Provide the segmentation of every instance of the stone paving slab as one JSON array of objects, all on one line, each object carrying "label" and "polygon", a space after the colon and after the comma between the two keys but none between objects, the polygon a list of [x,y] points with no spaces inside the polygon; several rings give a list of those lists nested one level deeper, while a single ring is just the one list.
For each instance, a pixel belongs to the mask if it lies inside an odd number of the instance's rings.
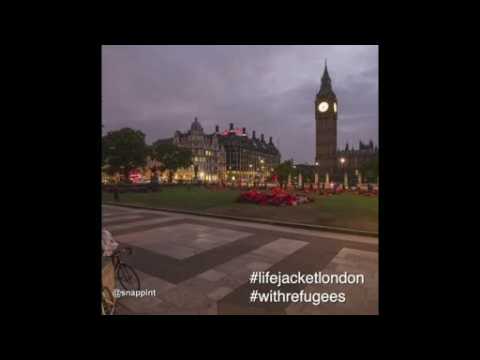
[{"label": "stone paving slab", "polygon": [[213,269],[210,269],[197,276],[200,278],[205,279],[212,282],[217,281],[225,277],[226,275],[227,274]]},{"label": "stone paving slab", "polygon": [[[244,232],[225,229],[218,229],[204,225],[185,223],[176,225],[167,225],[162,227],[149,230],[128,235],[130,242],[134,242],[136,245],[154,252],[172,257],[176,259],[184,259],[214,248],[237,240],[253,234]],[[117,240],[121,241],[125,236],[119,236]]]},{"label": "stone paving slab", "polygon": [[276,231],[280,230],[285,233],[301,234],[313,237],[327,238],[341,240],[363,243],[370,244],[378,244],[378,236],[374,236],[343,232],[332,232],[327,230],[311,229],[304,229],[297,227],[294,228],[286,225],[284,226],[277,224],[259,223],[248,221],[249,219],[244,220],[216,218],[215,216],[211,216],[207,217],[200,214],[196,215],[187,213],[178,212],[162,211],[159,209],[150,209],[142,207],[136,208],[125,207],[121,206],[116,208],[128,209],[131,211],[140,211],[154,214],[173,215],[173,214],[180,215],[187,219],[198,219],[211,222],[218,223],[225,225],[227,224],[231,225],[248,224],[249,227],[259,229]]},{"label": "stone paving slab", "polygon": [[280,227],[284,227],[292,229],[306,229],[315,232],[321,232],[325,234],[339,233],[343,235],[348,234],[365,238],[365,237],[378,238],[378,231],[368,231],[356,229],[330,226],[309,224],[304,223],[290,222],[282,220],[257,218],[255,217],[246,217],[226,215],[219,213],[211,213],[207,211],[198,211],[181,209],[165,208],[154,208],[146,206],[128,204],[124,204],[118,205],[127,208],[133,208],[145,210],[174,213],[205,218],[228,220],[238,222],[247,222],[261,224],[266,224],[267,226]]},{"label": "stone paving slab", "polygon": [[131,222],[124,223],[120,223],[116,225],[111,225],[107,227],[108,229],[113,235],[120,230],[127,229],[131,228],[133,223],[136,226],[146,226],[159,224],[169,222],[177,219],[179,218],[164,217],[166,218],[151,217],[153,218],[146,218],[148,219],[142,218],[136,219],[135,221]]},{"label": "stone paving slab", "polygon": [[[125,212],[103,212],[102,214],[102,218],[106,220],[117,219],[119,219],[125,217],[130,217],[134,215],[139,214],[139,212],[133,213],[123,211]],[[154,214],[149,214],[152,215]]]},{"label": "stone paving slab", "polygon": [[102,221],[102,225],[107,228],[108,228],[115,225],[132,223],[140,220],[144,220],[145,218],[143,215],[139,214],[135,214],[131,215],[129,214],[125,214],[120,217],[116,217],[109,219],[103,219]]},{"label": "stone paving slab", "polygon": [[[137,298],[120,299],[119,314],[197,314],[201,315],[256,314],[378,314],[378,241],[370,238],[366,241],[361,237],[324,234],[317,232],[251,223],[141,210],[123,209],[118,216],[110,214],[117,210],[114,206],[102,209],[110,215],[105,218],[120,222],[111,226],[116,241],[133,247],[134,251],[125,261],[135,268],[141,277],[142,289],[157,289],[156,298]],[[264,271],[289,273],[299,271],[309,273],[320,270],[334,272],[364,272],[369,280],[367,286],[350,289],[348,296],[351,300],[343,307],[314,306],[306,304],[249,304],[249,293],[255,288],[264,291],[272,290],[272,285],[253,285],[248,282],[252,271]],[[285,291],[318,290],[314,287],[292,285],[281,288]]]}]

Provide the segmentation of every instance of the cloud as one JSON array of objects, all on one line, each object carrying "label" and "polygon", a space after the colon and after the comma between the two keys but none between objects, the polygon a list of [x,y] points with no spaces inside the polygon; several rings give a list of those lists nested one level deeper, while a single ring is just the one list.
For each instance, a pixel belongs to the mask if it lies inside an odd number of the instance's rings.
[{"label": "cloud", "polygon": [[319,87],[324,65],[324,59],[328,57],[328,67],[339,102],[338,146],[343,147],[346,141],[358,143],[360,139],[378,141],[378,46],[246,46],[104,46],[102,50],[102,116],[106,131],[126,126],[142,130],[146,133],[148,142],[172,136],[175,130],[187,130],[196,115],[207,132],[213,132],[215,124],[225,129],[232,122],[238,127],[246,127],[249,134],[253,129],[259,134],[264,133],[266,137],[272,136],[279,146],[283,158],[295,158],[297,162],[312,161],[314,156],[315,129],[314,118],[314,99]]}]

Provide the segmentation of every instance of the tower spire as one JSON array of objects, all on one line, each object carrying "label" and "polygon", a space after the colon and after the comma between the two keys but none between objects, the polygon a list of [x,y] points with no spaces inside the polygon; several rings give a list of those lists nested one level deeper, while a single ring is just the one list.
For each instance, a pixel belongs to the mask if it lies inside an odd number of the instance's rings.
[{"label": "tower spire", "polygon": [[328,71],[327,63],[327,59],[325,59],[324,72],[322,78],[322,83],[325,79],[326,80],[330,81],[330,77]]},{"label": "tower spire", "polygon": [[331,82],[331,79],[328,72],[327,63],[327,59],[325,58],[324,70],[323,74],[321,78],[321,84],[319,92],[319,94],[317,95],[333,93]]}]

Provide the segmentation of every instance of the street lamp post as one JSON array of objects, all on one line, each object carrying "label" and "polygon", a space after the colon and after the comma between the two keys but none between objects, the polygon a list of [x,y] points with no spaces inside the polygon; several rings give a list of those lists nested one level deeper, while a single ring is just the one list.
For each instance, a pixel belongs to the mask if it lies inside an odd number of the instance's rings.
[{"label": "street lamp post", "polygon": [[362,177],[361,173],[357,168],[356,173],[356,174],[358,178],[357,183],[358,181],[358,186],[362,185]]},{"label": "street lamp post", "polygon": [[[296,176],[294,176],[294,184],[295,182],[298,186],[298,177]],[[293,167],[293,169],[296,169],[296,166],[294,162]],[[295,189],[295,185],[293,185],[294,190]]]},{"label": "street lamp post", "polygon": [[261,164],[260,168],[259,185],[260,186],[264,181],[265,171],[265,167],[264,163],[265,163],[264,159],[260,159],[260,164]]},{"label": "street lamp post", "polygon": [[[254,176],[253,171],[253,164],[249,164],[250,172],[249,170],[250,176],[249,175],[250,179],[250,183],[251,181],[253,184],[253,180],[252,182]],[[250,186],[249,184],[248,186]]]},{"label": "street lamp post", "polygon": [[318,161],[315,161],[315,190],[318,192],[320,189],[320,170],[318,165]]},{"label": "street lamp post", "polygon": [[344,172],[344,185],[345,191],[348,187],[348,175],[344,165],[346,161],[346,160],[343,156],[340,160],[342,168],[342,169]]}]

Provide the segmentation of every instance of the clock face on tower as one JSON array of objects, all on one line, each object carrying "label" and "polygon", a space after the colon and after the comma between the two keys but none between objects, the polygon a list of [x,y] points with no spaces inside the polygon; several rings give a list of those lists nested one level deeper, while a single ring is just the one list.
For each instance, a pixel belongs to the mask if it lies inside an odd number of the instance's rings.
[{"label": "clock face on tower", "polygon": [[318,107],[318,110],[321,112],[326,112],[328,110],[329,106],[327,102],[321,102]]},{"label": "clock face on tower", "polygon": [[337,110],[337,105],[335,102],[333,106],[334,106],[334,111],[336,114]]}]

